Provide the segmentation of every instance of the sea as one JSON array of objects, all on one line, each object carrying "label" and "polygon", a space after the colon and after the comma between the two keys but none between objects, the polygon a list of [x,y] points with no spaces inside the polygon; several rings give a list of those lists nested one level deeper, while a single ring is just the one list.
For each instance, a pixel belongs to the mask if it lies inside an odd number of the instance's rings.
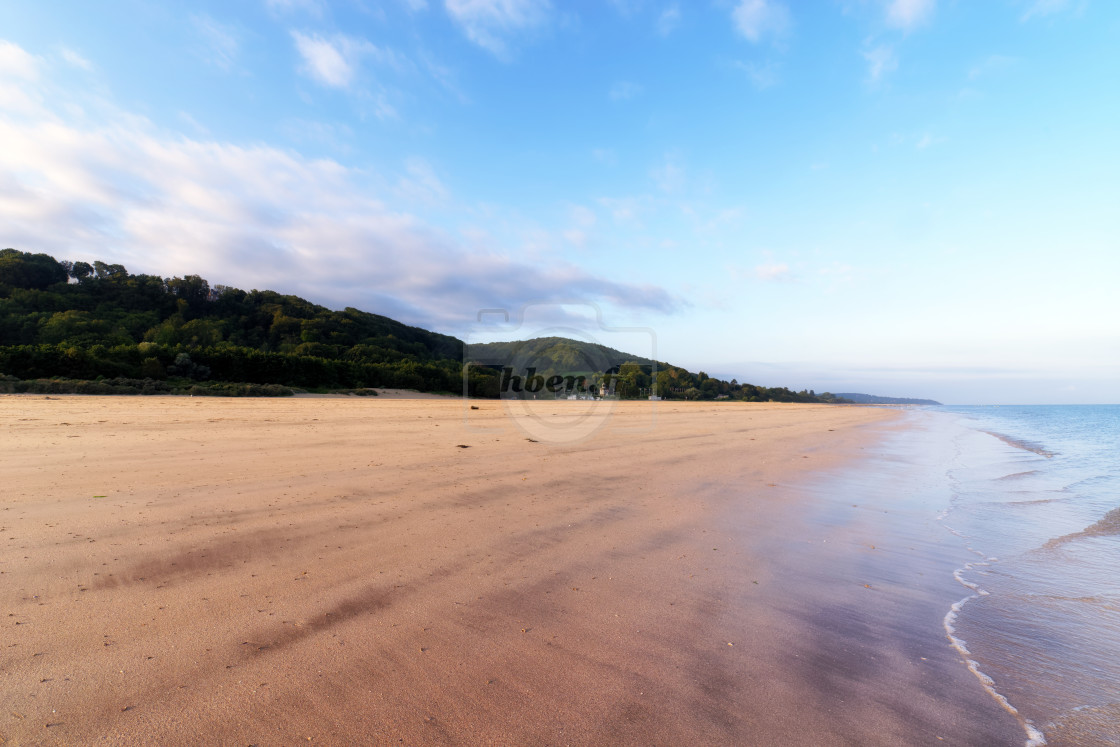
[{"label": "sea", "polygon": [[944,468],[945,504],[936,521],[966,547],[969,560],[955,571],[961,597],[944,612],[945,636],[995,700],[1020,717],[1027,745],[1120,745],[1120,405],[978,406],[932,407],[913,414],[953,441],[951,456],[941,463]]}]

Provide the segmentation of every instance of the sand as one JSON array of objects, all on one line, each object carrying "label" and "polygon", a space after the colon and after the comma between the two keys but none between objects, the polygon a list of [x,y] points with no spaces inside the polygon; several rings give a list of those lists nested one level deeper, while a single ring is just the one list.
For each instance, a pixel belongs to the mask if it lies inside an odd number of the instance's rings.
[{"label": "sand", "polygon": [[[818,501],[798,485],[859,459],[899,417],[893,409],[772,404],[624,403],[590,437],[562,446],[533,436],[580,403],[539,403],[530,429],[519,428],[499,402],[384,398],[235,399],[162,397],[0,396],[0,736],[6,744],[525,744],[1022,743],[1016,723],[995,705],[935,631],[943,608],[904,580],[866,585],[843,567],[862,547],[823,555],[801,540]],[[829,602],[877,593],[886,625],[872,632]]]},{"label": "sand", "polygon": [[352,398],[363,396],[376,396],[383,400],[388,399],[433,400],[459,399],[451,396],[407,389],[385,388],[373,388],[377,395],[361,395],[346,393],[340,393],[322,394],[301,392],[293,395],[296,399],[311,398],[327,399]]}]

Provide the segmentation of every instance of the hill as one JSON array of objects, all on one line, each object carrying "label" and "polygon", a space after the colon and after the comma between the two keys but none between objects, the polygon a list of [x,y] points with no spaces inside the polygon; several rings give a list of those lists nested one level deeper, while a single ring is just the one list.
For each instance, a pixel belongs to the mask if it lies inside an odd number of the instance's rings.
[{"label": "hill", "polygon": [[[569,371],[602,372],[612,369],[617,370],[624,363],[636,363],[646,368],[647,372],[653,367],[654,361],[598,344],[561,337],[546,337],[517,341],[486,343],[474,343],[467,346],[466,351],[469,360],[511,362],[515,360],[520,368],[532,367],[542,371],[556,369]],[[668,364],[657,364],[664,367]]]},{"label": "hill", "polygon": [[58,377],[79,380],[112,379],[189,382],[206,390],[202,382],[236,382],[318,388],[400,387],[432,391],[461,391],[462,342],[455,338],[402,324],[394,319],[349,308],[336,312],[295,296],[210,284],[198,275],[170,278],[131,274],[121,265],[58,262],[49,255],[0,250],[0,373],[19,379]]},{"label": "hill", "polygon": [[854,403],[861,404],[898,404],[921,405],[941,405],[941,403],[933,400],[923,399],[888,397],[858,393],[838,393],[836,396],[849,400]]},{"label": "hill", "polygon": [[[652,391],[664,398],[799,402],[837,402],[834,395],[729,382],[599,345],[556,337],[473,346],[468,351],[461,340],[352,308],[335,311],[292,295],[214,285],[197,275],[170,278],[130,273],[120,264],[59,261],[49,255],[0,250],[0,391],[78,392],[93,393],[291,394],[291,387],[325,390],[389,387],[493,397],[509,396],[508,380],[515,375],[582,376],[585,383],[619,398],[649,397]],[[558,396],[556,391],[536,392],[533,396]]]},{"label": "hill", "polygon": [[[769,388],[712,378],[702,371],[694,374],[681,367],[637,356],[599,344],[559,337],[546,337],[527,340],[467,345],[467,359],[472,365],[491,368],[505,373],[497,385],[504,395],[518,394],[537,397],[568,396],[574,381],[583,377],[582,391],[602,394],[605,390],[623,399],[645,398],[653,394],[666,399],[680,399],[842,403],[840,399],[828,393],[817,394],[811,391],[794,392],[784,387]],[[566,384],[558,383],[558,391],[548,392],[544,385],[535,392],[510,392],[512,377],[517,376],[523,381],[532,374],[539,375],[544,383],[553,377],[570,379]]]}]

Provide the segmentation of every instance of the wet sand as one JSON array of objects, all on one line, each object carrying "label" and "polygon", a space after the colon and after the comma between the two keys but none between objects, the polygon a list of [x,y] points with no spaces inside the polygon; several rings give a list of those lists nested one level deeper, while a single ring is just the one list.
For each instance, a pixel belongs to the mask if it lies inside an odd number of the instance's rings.
[{"label": "wet sand", "polygon": [[[915,583],[925,564],[940,572],[940,540],[909,537],[912,552],[868,575],[866,544],[889,546],[899,522],[860,524],[851,531],[827,518],[838,503],[821,492],[820,478],[875,450],[899,414],[879,408],[659,402],[651,425],[649,403],[624,403],[591,438],[558,447],[515,426],[499,402],[477,402],[473,412],[458,400],[140,398],[1,396],[0,406],[0,725],[3,744],[841,744],[1022,744],[1018,724],[989,698],[939,633],[943,585]],[[542,418],[577,404],[540,404]]]}]

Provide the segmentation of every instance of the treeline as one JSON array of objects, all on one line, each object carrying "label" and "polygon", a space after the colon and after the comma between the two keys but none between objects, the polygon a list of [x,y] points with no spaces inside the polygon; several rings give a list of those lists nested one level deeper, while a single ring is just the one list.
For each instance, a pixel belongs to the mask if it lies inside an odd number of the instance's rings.
[{"label": "treeline", "polygon": [[[848,401],[827,392],[817,394],[812,390],[803,390],[796,392],[784,387],[764,387],[739,382],[735,379],[728,381],[712,378],[702,371],[696,374],[675,366],[668,366],[663,370],[658,370],[656,377],[656,391],[658,396],[669,399],[710,400],[727,399],[756,402],[789,402],[842,404]],[[648,375],[636,377],[638,386],[653,379]],[[629,371],[634,370],[631,364]]]},{"label": "treeline", "polygon": [[23,379],[58,377],[75,379],[124,378],[161,380],[224,381],[260,384],[279,384],[309,389],[384,387],[451,392],[462,390],[461,363],[451,360],[426,361],[402,360],[394,362],[374,363],[259,351],[224,343],[184,350],[182,345],[164,346],[149,342],[108,345],[99,344],[81,348],[74,343],[0,346],[0,372]]},{"label": "treeline", "polygon": [[[599,344],[556,337],[548,337],[524,341],[473,344],[468,347],[468,356],[474,365],[502,372],[507,364],[512,370],[504,377],[507,382],[516,374],[522,392],[510,392],[507,385],[505,395],[541,399],[566,397],[570,395],[609,396],[625,399],[640,399],[655,395],[664,399],[711,400],[725,399],[758,402],[848,403],[845,399],[827,392],[818,395],[813,390],[796,392],[784,387],[769,388],[713,378],[702,372],[694,374],[681,367],[636,356]],[[566,380],[556,387],[525,385],[531,375],[541,382]],[[498,382],[488,380],[487,385],[496,389]],[[573,378],[579,382],[576,387],[568,387]]]},{"label": "treeline", "polygon": [[[89,380],[54,377],[47,379],[22,380],[8,375],[0,375],[0,393],[73,394],[107,395],[126,394],[140,394],[144,395],[169,394],[200,396],[290,396],[295,393],[292,389],[280,385],[221,382],[204,382],[160,381],[149,379],[132,379],[121,377],[106,379]],[[354,393],[364,393],[373,390],[360,390]]]},{"label": "treeline", "polygon": [[530,368],[571,372],[600,373],[617,370],[622,364],[630,362],[649,367],[654,361],[599,344],[560,337],[542,337],[533,339],[504,342],[474,343],[467,347],[467,356],[472,361],[511,365],[522,370]]},{"label": "treeline", "polygon": [[270,291],[246,291],[221,285],[213,286],[197,275],[165,279],[157,276],[129,274],[121,265],[58,262],[44,254],[29,254],[6,248],[0,251],[0,341],[4,344],[104,345],[109,347],[145,342],[188,349],[229,346],[290,355],[380,363],[400,361],[462,360],[462,342],[456,338],[405,325],[392,319],[350,308],[337,312],[299,298]]},{"label": "treeline", "polygon": [[299,298],[270,291],[246,291],[222,285],[212,286],[200,276],[166,278],[131,274],[120,264],[57,261],[49,255],[0,250],[0,373],[23,381],[59,377],[71,380],[125,379],[163,381],[183,382],[233,382],[318,389],[360,389],[366,387],[396,387],[430,391],[462,392],[462,341],[351,308],[336,312]]},{"label": "treeline", "polygon": [[[463,341],[352,308],[335,311],[290,295],[211,284],[197,275],[170,278],[130,273],[120,264],[59,261],[48,255],[0,249],[0,391],[75,391],[98,393],[286,394],[291,388],[360,391],[380,387],[462,393],[465,373],[467,394],[479,397],[502,397],[502,366],[465,365]],[[654,393],[664,398],[804,402],[838,401],[828,395],[725,382],[670,365],[653,362],[602,346],[563,338],[546,338],[527,342],[492,344],[488,353],[499,360],[566,374],[579,372],[596,392],[627,399],[647,397]]]}]

